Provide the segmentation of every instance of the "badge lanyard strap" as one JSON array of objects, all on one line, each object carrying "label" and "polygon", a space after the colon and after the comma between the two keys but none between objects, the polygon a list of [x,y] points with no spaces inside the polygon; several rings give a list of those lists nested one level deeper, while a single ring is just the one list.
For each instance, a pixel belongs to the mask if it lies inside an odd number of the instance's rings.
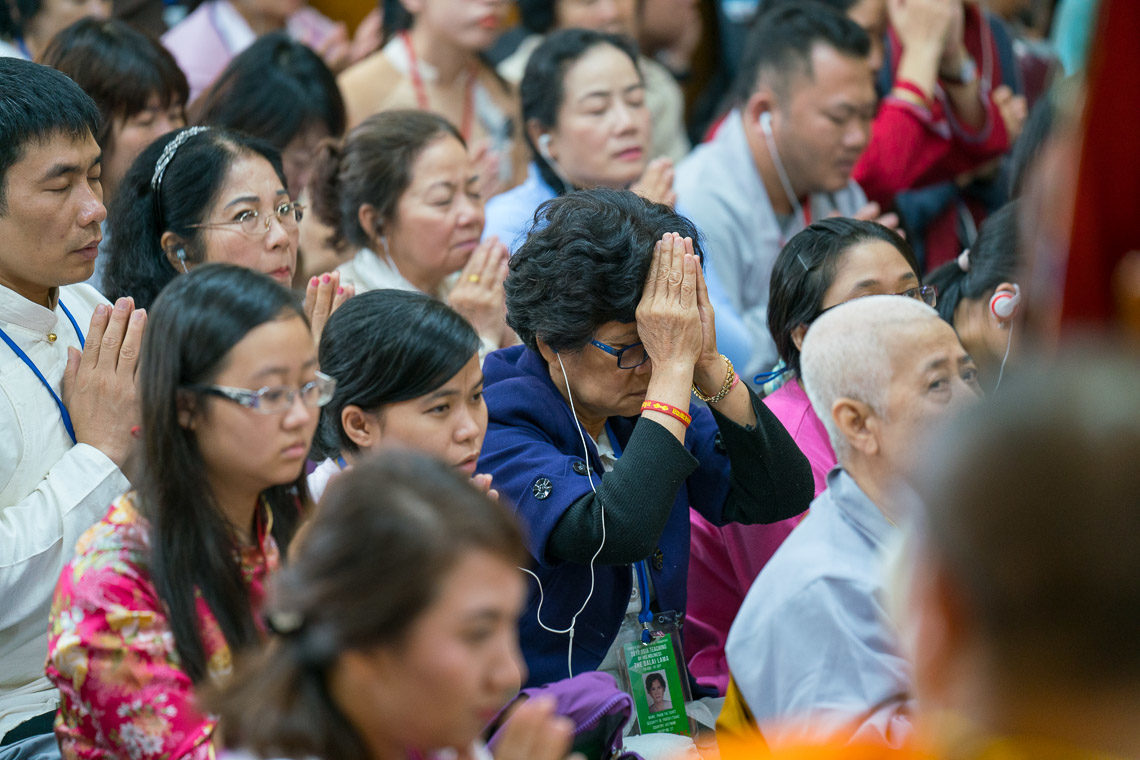
[{"label": "badge lanyard strap", "polygon": [[[648,579],[648,567],[645,559],[634,563],[642,604],[642,608],[638,615],[638,620],[642,627],[641,640],[643,644],[649,644],[651,639],[649,627],[653,619],[653,614],[650,608],[650,589]],[[608,422],[605,429],[616,459],[621,457],[622,450],[621,445],[614,434]]]},{"label": "badge lanyard strap", "polygon": [[[410,75],[419,108],[426,111],[431,110],[427,92],[419,70],[416,54],[409,34],[406,30],[399,33],[408,54],[410,67]],[[474,109],[473,103],[476,74],[474,67],[468,69],[468,78],[465,90],[463,113],[459,131],[465,142],[471,138],[472,117]]]},{"label": "badge lanyard strap", "polygon": [[[59,409],[62,421],[71,440],[76,444],[77,440],[69,412],[59,396],[31,359],[14,341],[4,330],[0,328],[0,337],[34,374],[51,395]],[[71,323],[78,337],[81,350],[85,345],[85,338],[75,319],[60,299],[59,305]]]}]

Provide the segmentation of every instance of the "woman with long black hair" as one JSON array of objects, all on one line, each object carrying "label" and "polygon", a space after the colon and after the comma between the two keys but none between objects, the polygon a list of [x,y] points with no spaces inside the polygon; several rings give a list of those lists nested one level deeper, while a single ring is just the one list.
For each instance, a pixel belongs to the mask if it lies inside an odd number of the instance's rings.
[{"label": "woman with long black hair", "polygon": [[60,688],[61,706],[55,729],[64,757],[203,758],[211,755],[215,722],[195,706],[194,687],[229,674],[232,652],[259,642],[263,633],[258,614],[266,578],[274,571],[308,505],[302,469],[318,419],[316,410],[331,397],[334,381],[320,373],[308,324],[290,292],[263,275],[235,266],[207,265],[173,281],[153,305],[142,350],[139,377],[143,439],[138,488],[115,501],[104,519],[85,533],[57,586],[51,618],[47,675]]}]

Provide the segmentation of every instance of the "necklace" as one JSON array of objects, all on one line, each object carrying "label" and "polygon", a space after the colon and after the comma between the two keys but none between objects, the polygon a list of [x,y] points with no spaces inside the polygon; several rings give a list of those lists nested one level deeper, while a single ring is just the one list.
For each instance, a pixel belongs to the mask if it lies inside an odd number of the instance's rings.
[{"label": "necklace", "polygon": [[[406,30],[399,33],[408,54],[410,66],[410,75],[418,106],[421,110],[430,111],[430,103],[424,82],[421,75],[417,58],[410,36]],[[474,90],[476,79],[476,67],[473,65],[468,67],[462,118],[460,126],[460,133],[465,142],[469,142],[474,106]]]}]

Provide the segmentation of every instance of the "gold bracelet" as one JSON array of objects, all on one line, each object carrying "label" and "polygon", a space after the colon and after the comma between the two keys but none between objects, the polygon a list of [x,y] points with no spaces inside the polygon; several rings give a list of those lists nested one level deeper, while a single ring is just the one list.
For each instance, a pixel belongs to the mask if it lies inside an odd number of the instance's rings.
[{"label": "gold bracelet", "polygon": [[694,382],[692,389],[693,394],[702,401],[708,404],[715,404],[724,399],[735,385],[736,374],[731,360],[726,355],[720,354],[727,366],[727,373],[723,384],[718,393],[712,396],[706,396]]}]

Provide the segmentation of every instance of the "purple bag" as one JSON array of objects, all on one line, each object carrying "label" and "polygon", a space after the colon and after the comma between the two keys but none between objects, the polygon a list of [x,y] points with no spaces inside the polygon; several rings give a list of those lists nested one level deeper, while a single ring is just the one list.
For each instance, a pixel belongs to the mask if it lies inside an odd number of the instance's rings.
[{"label": "purple bag", "polygon": [[612,677],[608,674],[592,671],[566,679],[522,690],[491,724],[491,734],[486,746],[493,752],[509,717],[503,720],[502,715],[520,700],[544,695],[555,700],[557,714],[571,720],[575,726],[572,752],[580,752],[589,760],[643,760],[639,754],[622,751],[624,729],[632,713],[632,697],[618,689]]}]

